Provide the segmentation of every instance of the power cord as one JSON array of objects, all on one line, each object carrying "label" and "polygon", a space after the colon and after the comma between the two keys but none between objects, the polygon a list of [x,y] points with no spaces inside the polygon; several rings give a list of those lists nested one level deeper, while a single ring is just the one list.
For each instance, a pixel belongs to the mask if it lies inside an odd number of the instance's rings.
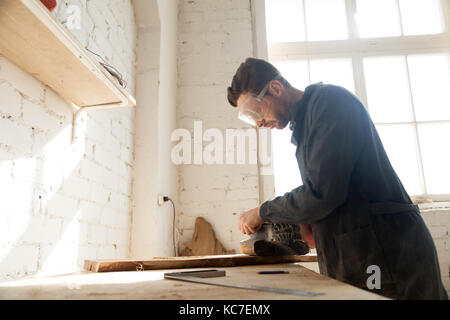
[{"label": "power cord", "polygon": [[173,231],[172,236],[174,252],[175,256],[177,256],[177,251],[175,241],[175,215],[176,211],[175,206],[173,201],[170,197],[166,196],[163,197],[164,202],[170,201],[172,205],[173,209],[173,216],[172,227]]},{"label": "power cord", "polygon": [[87,47],[85,47],[85,49],[96,56],[102,60],[103,61],[99,61],[99,62],[111,75],[117,79],[120,85],[124,88],[128,87],[127,86],[127,83],[125,79],[124,79],[122,75],[118,70],[118,69],[111,65],[106,62],[103,57],[96,53],[92,51]]}]

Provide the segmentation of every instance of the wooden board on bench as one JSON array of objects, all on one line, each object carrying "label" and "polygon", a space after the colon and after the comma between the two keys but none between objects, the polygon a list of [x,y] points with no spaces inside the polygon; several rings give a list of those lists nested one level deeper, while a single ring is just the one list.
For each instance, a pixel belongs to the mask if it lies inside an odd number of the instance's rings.
[{"label": "wooden board on bench", "polygon": [[169,269],[191,268],[202,267],[230,267],[250,265],[256,265],[299,262],[317,262],[317,257],[315,254],[301,255],[281,256],[271,257],[253,256],[242,254],[234,254],[230,255],[193,256],[181,257],[154,258],[147,260],[144,259],[140,260],[131,259],[117,260],[85,260],[84,267],[85,271],[100,272],[131,271]]}]

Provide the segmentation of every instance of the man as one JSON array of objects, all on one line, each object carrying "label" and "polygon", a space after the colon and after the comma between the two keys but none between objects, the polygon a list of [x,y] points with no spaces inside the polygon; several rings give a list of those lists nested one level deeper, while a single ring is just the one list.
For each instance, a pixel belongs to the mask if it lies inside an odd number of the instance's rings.
[{"label": "man", "polygon": [[[369,287],[374,292],[394,299],[448,299],[441,279],[437,253],[431,236],[420,214],[418,207],[413,204],[389,161],[374,125],[362,103],[353,94],[341,87],[319,83],[308,86],[304,92],[293,87],[282,77],[274,66],[263,60],[248,58],[238,69],[228,90],[228,99],[231,105],[238,108],[240,118],[259,127],[283,129],[288,123],[292,132],[291,142],[296,145],[296,156],[304,185],[242,214],[239,219],[239,230],[245,234],[251,234],[259,230],[263,222],[301,224],[305,241],[310,243],[307,225],[311,225],[321,274],[337,279],[367,290],[371,282],[378,288]],[[379,270],[380,284],[368,280],[375,270]]]}]

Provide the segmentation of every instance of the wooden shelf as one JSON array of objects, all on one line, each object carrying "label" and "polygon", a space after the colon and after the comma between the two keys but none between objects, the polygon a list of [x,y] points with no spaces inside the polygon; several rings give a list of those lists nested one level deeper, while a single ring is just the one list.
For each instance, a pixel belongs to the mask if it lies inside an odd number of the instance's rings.
[{"label": "wooden shelf", "polygon": [[39,0],[0,0],[0,54],[42,82],[50,87],[68,101],[83,109],[93,108],[105,109],[135,106],[135,100],[118,82],[70,33],[47,9]]}]

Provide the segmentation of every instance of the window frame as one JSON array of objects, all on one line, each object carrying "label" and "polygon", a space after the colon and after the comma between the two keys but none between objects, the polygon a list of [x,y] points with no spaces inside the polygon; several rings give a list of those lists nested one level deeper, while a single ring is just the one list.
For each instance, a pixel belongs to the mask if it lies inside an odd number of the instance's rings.
[{"label": "window frame", "polygon": [[[450,0],[440,0],[443,11],[443,19],[445,26],[444,32],[439,34],[398,36],[379,38],[359,38],[357,34],[357,28],[354,16],[356,9],[356,0],[345,0],[347,25],[348,29],[348,39],[327,41],[314,41],[271,43],[267,42],[265,18],[265,0],[251,0],[254,31],[254,46],[255,56],[270,61],[306,60],[309,68],[310,59],[348,58],[352,60],[355,93],[367,109],[368,103],[363,64],[363,59],[367,57],[386,56],[404,56],[420,54],[429,54],[450,53]],[[414,121],[410,122],[374,123],[382,125],[414,124],[416,151],[418,155],[418,164],[423,193],[419,195],[412,195],[418,203],[429,200],[439,202],[450,201],[450,194],[427,194],[425,175],[419,139],[418,124],[423,123],[450,123],[450,120],[422,121],[416,121],[413,105]],[[272,175],[271,179],[265,177],[260,185],[265,191],[262,198],[267,199],[271,197],[266,191],[272,189],[274,195],[274,180]],[[403,35],[403,29],[401,21],[401,16],[399,12],[401,30]],[[396,0],[399,11],[399,0]],[[408,79],[409,77],[408,63],[407,65]],[[410,87],[409,94],[413,95]],[[302,1],[304,6],[304,0],[297,0]]]}]

